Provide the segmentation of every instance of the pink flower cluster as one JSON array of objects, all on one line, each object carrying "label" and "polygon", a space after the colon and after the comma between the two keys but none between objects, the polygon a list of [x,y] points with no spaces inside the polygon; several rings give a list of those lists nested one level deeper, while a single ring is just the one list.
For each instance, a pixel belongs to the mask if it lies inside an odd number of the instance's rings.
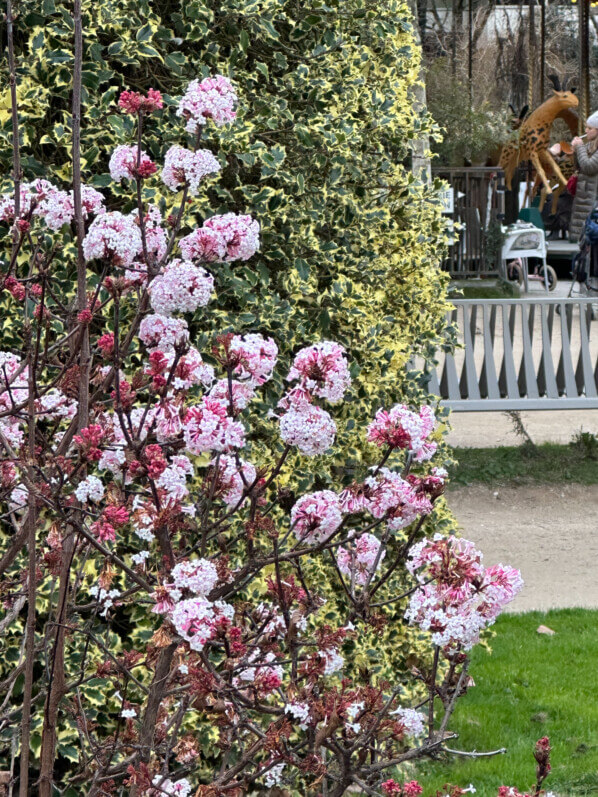
[{"label": "pink flower cluster", "polygon": [[218,461],[214,460],[211,464],[218,466],[218,473],[214,488],[214,495],[220,496],[227,506],[234,507],[238,505],[242,498],[244,489],[254,484],[257,475],[255,467],[250,463],[233,457],[222,455]]},{"label": "pink flower cluster", "polygon": [[229,262],[240,260],[248,260],[260,247],[259,235],[260,231],[260,224],[249,215],[239,215],[232,213],[213,216],[204,223],[205,227],[218,233],[226,245],[226,254],[224,259]]},{"label": "pink flower cluster", "polygon": [[193,788],[187,778],[182,778],[176,781],[166,778],[161,775],[156,775],[151,782],[157,788],[151,789],[146,793],[151,797],[162,797],[167,794],[170,797],[190,797]]},{"label": "pink flower cluster", "polygon": [[333,445],[336,433],[336,425],[330,414],[316,405],[308,405],[299,409],[291,408],[280,417],[280,434],[283,441],[288,445],[297,446],[301,452],[307,456],[316,456],[324,453]]},{"label": "pink flower cluster", "polygon": [[166,266],[163,272],[152,281],[149,287],[151,306],[156,313],[166,316],[170,316],[177,312],[185,313],[192,312],[207,305],[213,292],[214,282],[213,276],[199,266],[176,258]]},{"label": "pink flower cluster", "polygon": [[423,789],[416,780],[401,784],[393,779],[389,779],[381,784],[382,791],[389,797],[417,797],[423,793]]},{"label": "pink flower cluster", "polygon": [[367,439],[380,447],[385,445],[395,448],[406,449],[413,453],[415,462],[421,462],[431,458],[437,449],[436,443],[428,440],[435,427],[435,417],[431,407],[423,406],[417,414],[404,405],[398,404],[388,410],[381,409],[376,413],[375,420],[368,426]]},{"label": "pink flower cluster", "polygon": [[287,378],[288,381],[298,381],[301,389],[312,396],[330,401],[332,404],[343,400],[344,394],[351,384],[351,379],[345,355],[345,349],[340,344],[329,341],[323,341],[312,346],[301,349],[295,357]]},{"label": "pink flower cluster", "polygon": [[200,182],[208,175],[215,174],[220,171],[220,164],[211,151],[203,149],[194,152],[180,146],[173,146],[166,152],[162,174],[162,182],[173,191],[177,191],[187,183],[190,196],[194,196],[198,194]]},{"label": "pink flower cluster", "polygon": [[189,338],[189,333],[187,324],[184,319],[174,318],[158,314],[153,314],[144,317],[140,325],[139,334],[140,339],[148,348],[159,347],[164,351],[170,350],[176,346],[186,342]]},{"label": "pink flower cluster", "polygon": [[297,385],[290,389],[278,403],[278,407],[285,411],[280,418],[280,431],[282,439],[289,445],[296,445],[301,452],[309,456],[315,456],[323,453],[333,444],[336,433],[336,426],[329,413],[312,403],[317,398],[334,402],[340,402],[351,383],[344,348],[338,344],[330,341],[324,341],[300,350],[297,354],[287,377],[287,381],[298,381]]},{"label": "pink flower cluster", "polygon": [[48,228],[54,231],[58,231],[66,224],[70,224],[74,217],[74,204],[72,194],[55,188],[47,192],[46,196],[39,203],[34,211],[34,215],[41,217]]},{"label": "pink flower cluster", "polygon": [[186,130],[194,135],[210,118],[217,127],[233,122],[236,116],[235,106],[238,100],[237,95],[230,81],[221,74],[201,80],[193,80],[189,84],[177,110],[177,115],[182,117],[186,122]]},{"label": "pink flower cluster", "polygon": [[217,572],[213,563],[205,559],[198,559],[194,560],[185,560],[175,565],[170,574],[172,579],[171,594],[175,595],[175,591],[177,591],[178,599],[182,596],[184,590],[188,590],[195,595],[207,596],[215,586],[218,580]]},{"label": "pink flower cluster", "polygon": [[217,571],[213,563],[206,559],[197,559],[193,560],[184,560],[175,565],[170,573],[171,581],[158,588],[152,595],[156,605],[152,608],[153,613],[170,615],[181,600],[193,597],[207,600],[207,595],[212,591],[218,580]]},{"label": "pink flower cluster", "polygon": [[136,114],[140,112],[149,113],[163,108],[163,99],[160,91],[150,87],[146,97],[139,92],[129,91],[124,91],[120,94],[118,102],[119,107],[127,113]]},{"label": "pink flower cluster", "polygon": [[126,216],[116,210],[98,216],[93,220],[83,241],[83,252],[86,260],[101,259],[110,260],[113,266],[129,267],[142,250],[142,243],[140,229],[131,216]]},{"label": "pink flower cluster", "polygon": [[259,234],[260,230],[259,223],[247,215],[237,215],[233,213],[229,213],[219,216],[213,216],[205,221],[203,227],[195,230],[181,240],[179,245],[185,259],[206,262],[248,260],[260,247]]},{"label": "pink flower cluster", "polygon": [[425,719],[423,715],[415,709],[400,707],[390,712],[401,725],[403,729],[403,733],[408,736],[415,737],[421,736],[426,732],[425,723]]},{"label": "pink flower cluster", "polygon": [[230,407],[231,394],[232,389],[232,403],[233,413],[236,414],[246,409],[255,394],[255,387],[248,382],[242,382],[235,380],[231,380],[230,387],[228,379],[221,379],[216,382],[210,391],[209,396]]},{"label": "pink flower cluster", "polygon": [[244,335],[233,336],[228,345],[229,362],[234,372],[239,378],[249,380],[252,386],[261,385],[271,379],[278,355],[278,348],[273,338],[266,338],[257,333],[249,333]]},{"label": "pink flower cluster", "polygon": [[198,261],[203,263],[220,262],[224,262],[226,255],[226,245],[224,240],[217,231],[208,228],[204,227],[197,229],[180,240],[179,245],[181,252],[186,260]]},{"label": "pink flower cluster", "polygon": [[112,154],[109,163],[109,171],[112,179],[117,182],[127,179],[147,178],[157,171],[156,165],[144,151],[138,152],[138,146],[120,145],[115,148]]},{"label": "pink flower cluster", "polygon": [[171,504],[182,501],[189,495],[189,490],[186,483],[187,478],[194,476],[194,469],[189,459],[183,455],[172,456],[170,465],[163,470],[156,480],[156,486],[165,493],[166,502]]},{"label": "pink flower cluster", "polygon": [[[208,388],[214,382],[214,370],[212,366],[204,362],[198,350],[191,346],[178,360],[174,370],[173,378],[171,383],[173,388],[178,391],[183,390],[188,390],[192,387],[199,385]],[[162,387],[167,383],[163,374],[169,373],[174,363],[175,355],[173,351],[162,352],[158,350],[150,355],[150,362],[155,358],[151,368],[146,369],[146,373],[151,373],[157,386]],[[162,376],[159,382],[157,376]]]},{"label": "pink flower cluster", "polygon": [[100,215],[106,212],[104,204],[105,200],[102,194],[91,186],[83,185],[81,187],[81,200],[83,217],[87,218],[92,215]]},{"label": "pink flower cluster", "polygon": [[[161,261],[167,250],[167,236],[162,224],[163,220],[159,208],[151,204],[147,209],[144,217],[145,243],[148,260],[154,263]],[[140,260],[132,263],[125,273],[125,277],[131,284],[145,283],[147,279],[147,265],[145,261],[144,251],[140,250],[139,255]],[[134,210],[129,214],[132,221],[136,226],[140,227],[138,210]]]},{"label": "pink flower cluster", "polygon": [[413,546],[409,553],[408,569],[418,580],[420,588],[412,595],[406,617],[424,630],[431,632],[434,644],[449,649],[461,647],[467,650],[477,643],[482,629],[493,623],[506,604],[513,600],[523,586],[520,571],[498,565],[486,569],[482,564],[482,555],[471,542],[451,536],[447,537],[437,534],[433,540],[426,539]]},{"label": "pink flower cluster", "polygon": [[398,474],[386,468],[382,468],[373,476],[367,477],[364,482],[365,487],[364,496],[366,509],[377,519],[386,518],[388,527],[392,531],[397,531],[409,525],[421,514],[428,514],[432,509],[432,504],[425,494],[418,494],[409,483]]},{"label": "pink flower cluster", "polygon": [[341,573],[346,576],[354,585],[363,586],[367,583],[375,568],[379,568],[386,554],[385,549],[379,554],[381,544],[375,536],[364,532],[350,548],[339,547],[337,553],[337,564]]},{"label": "pink flower cluster", "polygon": [[188,409],[183,421],[183,429],[186,448],[193,455],[214,451],[221,452],[243,447],[245,443],[245,431],[243,425],[239,422],[235,421],[228,415],[226,407],[220,402],[205,396],[201,403]]},{"label": "pink flower cluster", "polygon": [[[25,219],[31,215],[41,218],[49,229],[56,231],[61,229],[63,225],[71,223],[74,217],[74,206],[73,191],[67,192],[59,189],[46,180],[39,179],[29,183],[23,183],[20,188],[20,219]],[[103,195],[91,186],[81,185],[82,214],[85,219],[90,215],[98,215],[105,212]],[[15,207],[13,194],[5,194],[0,197],[0,220],[10,222],[14,221]],[[23,220],[24,225],[29,224]]]},{"label": "pink flower cluster", "polygon": [[300,540],[311,545],[317,545],[327,540],[338,528],[342,522],[342,516],[338,496],[332,491],[324,490],[302,496],[295,504],[291,511],[291,522],[295,536]]},{"label": "pink flower cluster", "polygon": [[217,632],[219,627],[223,627],[231,623],[234,616],[234,610],[232,606],[222,601],[211,602],[202,596],[178,601],[168,616],[180,636],[189,643],[191,649],[200,652],[205,645]]}]

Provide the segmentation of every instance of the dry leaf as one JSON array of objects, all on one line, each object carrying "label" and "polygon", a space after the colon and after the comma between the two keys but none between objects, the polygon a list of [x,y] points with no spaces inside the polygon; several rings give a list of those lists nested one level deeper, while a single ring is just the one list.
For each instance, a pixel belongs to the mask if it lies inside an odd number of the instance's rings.
[{"label": "dry leaf", "polygon": [[537,629],[537,633],[551,636],[555,634],[556,632],[550,628],[544,625],[540,625]]}]

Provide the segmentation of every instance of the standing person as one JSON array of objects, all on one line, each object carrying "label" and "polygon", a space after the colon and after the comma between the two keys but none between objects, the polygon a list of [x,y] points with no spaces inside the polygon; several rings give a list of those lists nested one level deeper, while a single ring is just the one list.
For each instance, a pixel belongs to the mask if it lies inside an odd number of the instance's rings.
[{"label": "standing person", "polygon": [[588,117],[586,124],[585,142],[579,137],[575,137],[571,142],[579,169],[577,184],[569,228],[569,240],[577,243],[582,235],[586,218],[592,210],[598,198],[598,111]]}]

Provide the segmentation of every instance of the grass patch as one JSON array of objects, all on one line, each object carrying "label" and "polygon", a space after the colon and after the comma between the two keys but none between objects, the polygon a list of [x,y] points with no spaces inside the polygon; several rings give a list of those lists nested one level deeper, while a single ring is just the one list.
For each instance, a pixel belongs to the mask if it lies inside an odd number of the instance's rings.
[{"label": "grass patch", "polygon": [[[598,795],[598,702],[595,697],[598,680],[598,611],[575,609],[502,616],[497,620],[491,653],[479,647],[473,651],[471,672],[476,684],[458,703],[450,725],[460,736],[447,744],[454,749],[483,751],[507,747],[507,753],[493,758],[468,759],[456,757],[437,762],[423,762],[418,766],[417,775],[426,795],[434,794],[446,782],[466,786],[472,782],[481,797],[495,797],[500,785],[515,786],[521,791],[529,790],[535,779],[535,764],[532,753],[535,741],[543,735],[549,735],[552,747],[552,771],[545,788],[562,797]],[[539,624],[545,624],[557,632],[551,637],[535,633]]]},{"label": "grass patch", "polygon": [[452,281],[449,286],[449,298],[454,299],[502,299],[519,298],[520,294],[519,286],[513,282],[507,282],[503,280],[492,280],[472,279],[472,280]]},{"label": "grass patch", "polygon": [[513,482],[520,483],[577,483],[587,485],[598,483],[598,440],[593,434],[581,432],[577,435],[574,441],[566,445],[549,443],[542,444],[532,448],[526,445],[491,448],[453,448],[452,453],[457,463],[449,469],[450,480],[453,485],[465,485],[474,483],[493,484]]}]

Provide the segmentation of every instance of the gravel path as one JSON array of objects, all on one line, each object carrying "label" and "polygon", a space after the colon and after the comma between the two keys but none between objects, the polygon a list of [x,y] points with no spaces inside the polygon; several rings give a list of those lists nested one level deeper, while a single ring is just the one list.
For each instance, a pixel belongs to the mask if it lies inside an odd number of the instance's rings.
[{"label": "gravel path", "polygon": [[513,612],[575,607],[598,609],[598,488],[567,484],[562,486],[532,485],[495,488],[477,485],[450,490],[447,495],[447,502],[456,517],[464,537],[475,542],[484,553],[484,560],[488,565],[501,562],[520,568],[526,586],[509,608]]}]

